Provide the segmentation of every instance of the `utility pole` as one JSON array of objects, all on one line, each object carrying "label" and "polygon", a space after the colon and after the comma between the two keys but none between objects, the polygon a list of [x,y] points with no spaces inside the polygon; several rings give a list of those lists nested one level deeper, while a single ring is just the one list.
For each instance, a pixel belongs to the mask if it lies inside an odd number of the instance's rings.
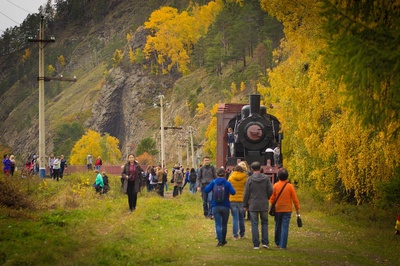
[{"label": "utility pole", "polygon": [[164,95],[159,95],[160,103],[160,117],[161,135],[161,167],[164,168],[165,166],[165,155],[164,138],[164,129],[163,112],[163,103]]},{"label": "utility pole", "polygon": [[191,143],[191,147],[192,163],[192,167],[196,169],[195,157],[194,152],[193,134],[193,130],[192,126],[189,126],[189,130]]},{"label": "utility pole", "polygon": [[[62,76],[61,79],[54,77],[44,77],[44,50],[45,46],[49,43],[55,42],[54,36],[49,39],[44,39],[44,16],[41,16],[39,27],[39,38],[34,40],[31,36],[28,40],[30,42],[37,42],[39,47],[39,75],[37,79],[39,84],[39,147],[38,151],[39,169],[39,177],[46,178],[45,147],[45,108],[44,85],[44,81],[57,80],[63,80]],[[74,79],[64,79],[66,81],[76,81],[75,76]]]}]

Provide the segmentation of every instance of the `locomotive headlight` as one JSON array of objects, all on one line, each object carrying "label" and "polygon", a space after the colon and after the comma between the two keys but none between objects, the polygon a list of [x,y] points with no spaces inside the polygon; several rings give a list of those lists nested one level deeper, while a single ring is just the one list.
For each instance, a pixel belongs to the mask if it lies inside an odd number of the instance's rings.
[{"label": "locomotive headlight", "polygon": [[253,142],[257,142],[261,141],[264,137],[263,125],[257,122],[253,122],[248,124],[245,130],[246,134],[245,133],[246,138],[249,141]]}]

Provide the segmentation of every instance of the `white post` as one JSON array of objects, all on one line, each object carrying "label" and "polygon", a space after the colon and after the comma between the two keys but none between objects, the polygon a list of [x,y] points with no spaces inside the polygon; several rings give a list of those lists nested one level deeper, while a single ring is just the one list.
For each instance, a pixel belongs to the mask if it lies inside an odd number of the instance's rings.
[{"label": "white post", "polygon": [[46,160],[45,149],[45,108],[44,85],[44,49],[45,45],[44,38],[44,20],[43,15],[40,22],[39,38],[40,42],[39,43],[39,82],[38,80],[39,86],[39,148],[38,152],[39,170],[39,176],[45,179],[46,175],[46,165],[45,158]]},{"label": "white post", "polygon": [[161,134],[161,163],[162,167],[165,167],[165,155],[164,138],[164,130],[163,113],[163,103],[164,95],[159,95],[160,101],[160,116]]},{"label": "white post", "polygon": [[196,168],[195,161],[194,149],[193,136],[193,129],[191,125],[189,128],[191,143],[191,147],[192,163],[192,168]]}]

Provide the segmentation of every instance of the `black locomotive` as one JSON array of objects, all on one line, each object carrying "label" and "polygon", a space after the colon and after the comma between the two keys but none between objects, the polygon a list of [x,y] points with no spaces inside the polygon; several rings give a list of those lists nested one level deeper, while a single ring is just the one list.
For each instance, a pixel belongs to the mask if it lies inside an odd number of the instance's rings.
[{"label": "black locomotive", "polygon": [[[260,95],[256,94],[252,94],[250,97],[250,101],[249,105],[244,105],[239,113],[229,120],[226,129],[227,133],[229,128],[233,128],[234,144],[233,154],[229,148],[228,149],[226,160],[226,167],[234,166],[240,161],[245,161],[250,165],[253,161],[258,161],[264,166],[263,170],[276,173],[278,166],[282,164],[282,153],[274,157],[274,149],[277,147],[281,148],[283,136],[281,132],[281,124],[275,116],[266,113],[266,107],[262,105],[260,107]],[[224,141],[228,144],[228,138],[226,136]]]}]

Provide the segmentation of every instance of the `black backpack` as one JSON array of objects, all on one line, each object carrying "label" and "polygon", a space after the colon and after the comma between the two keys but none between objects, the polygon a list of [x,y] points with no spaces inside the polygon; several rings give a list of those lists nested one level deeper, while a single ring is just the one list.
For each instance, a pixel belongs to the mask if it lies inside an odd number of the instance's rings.
[{"label": "black backpack", "polygon": [[215,183],[212,193],[213,199],[215,202],[220,203],[224,202],[225,198],[225,182],[219,184],[214,181]]},{"label": "black backpack", "polygon": [[197,176],[195,172],[191,172],[193,173],[190,173],[189,178],[190,183],[195,183],[197,180]]}]

